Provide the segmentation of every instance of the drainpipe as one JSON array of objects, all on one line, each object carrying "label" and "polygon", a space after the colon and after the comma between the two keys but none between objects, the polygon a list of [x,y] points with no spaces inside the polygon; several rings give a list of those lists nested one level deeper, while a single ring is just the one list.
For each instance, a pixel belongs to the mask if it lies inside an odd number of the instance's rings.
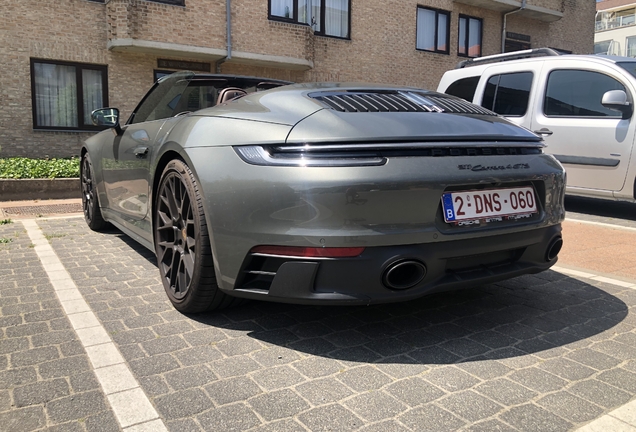
[{"label": "drainpipe", "polygon": [[227,55],[221,59],[216,62],[216,73],[220,73],[220,69],[222,64],[227,61],[231,59],[232,44],[231,33],[231,0],[226,0],[226,29],[227,51]]},{"label": "drainpipe", "polygon": [[507,22],[507,16],[521,11],[525,9],[526,7],[526,0],[522,0],[522,2],[520,8],[507,13],[503,14],[503,23],[501,49],[501,53],[504,53],[505,49],[506,30]]}]

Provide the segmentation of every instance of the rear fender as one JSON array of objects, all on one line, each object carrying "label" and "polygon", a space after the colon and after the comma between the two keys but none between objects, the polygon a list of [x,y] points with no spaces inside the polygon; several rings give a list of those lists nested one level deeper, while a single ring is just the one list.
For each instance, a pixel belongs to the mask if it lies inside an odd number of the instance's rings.
[{"label": "rear fender", "polygon": [[112,145],[112,141],[114,138],[113,131],[108,129],[90,137],[84,141],[80,153],[81,158],[88,152],[92,163],[98,197],[98,201],[100,208],[108,208],[109,205],[105,190],[102,173],[103,167],[102,150],[105,145]]}]

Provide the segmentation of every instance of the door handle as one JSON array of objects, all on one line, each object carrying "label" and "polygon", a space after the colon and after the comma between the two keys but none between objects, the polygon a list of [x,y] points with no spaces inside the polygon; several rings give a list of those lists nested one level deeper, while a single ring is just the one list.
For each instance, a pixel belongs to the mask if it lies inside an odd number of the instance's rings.
[{"label": "door handle", "polygon": [[543,129],[532,131],[535,133],[541,135],[549,136],[553,134],[553,132],[546,128],[541,128]]},{"label": "door handle", "polygon": [[139,158],[143,158],[148,154],[149,148],[144,146],[140,146],[142,147],[136,147],[133,151],[136,157]]}]

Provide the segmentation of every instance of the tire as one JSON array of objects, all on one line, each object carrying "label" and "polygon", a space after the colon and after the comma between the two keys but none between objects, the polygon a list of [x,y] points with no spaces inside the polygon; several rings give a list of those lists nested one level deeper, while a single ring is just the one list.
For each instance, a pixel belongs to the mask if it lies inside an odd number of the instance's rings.
[{"label": "tire", "polygon": [[184,313],[196,313],[220,309],[240,303],[239,299],[227,295],[218,288],[215,274],[210,242],[199,186],[190,168],[182,160],[171,160],[165,168],[160,179],[154,210],[154,234],[157,262],[164,288],[171,302],[176,309]]},{"label": "tire", "polygon": [[80,184],[82,196],[82,204],[85,220],[90,229],[97,231],[102,231],[109,225],[103,218],[99,203],[92,163],[87,151],[82,158],[81,167]]}]

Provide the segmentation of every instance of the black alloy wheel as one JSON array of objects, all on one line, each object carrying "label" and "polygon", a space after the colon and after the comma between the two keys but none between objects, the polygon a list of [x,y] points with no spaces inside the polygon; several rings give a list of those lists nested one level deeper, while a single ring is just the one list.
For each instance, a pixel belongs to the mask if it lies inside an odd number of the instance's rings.
[{"label": "black alloy wheel", "polygon": [[185,313],[193,313],[223,308],[233,304],[235,299],[222,293],[218,287],[214,270],[211,249],[202,201],[197,181],[188,166],[182,160],[173,160],[166,166],[161,177],[155,202],[155,217],[154,221],[155,245],[159,270],[166,293],[176,309]]},{"label": "black alloy wheel", "polygon": [[98,200],[94,175],[92,165],[89,154],[85,153],[82,158],[81,169],[81,186],[83,213],[87,224],[92,230],[98,231],[104,229],[107,225],[102,216]]}]

